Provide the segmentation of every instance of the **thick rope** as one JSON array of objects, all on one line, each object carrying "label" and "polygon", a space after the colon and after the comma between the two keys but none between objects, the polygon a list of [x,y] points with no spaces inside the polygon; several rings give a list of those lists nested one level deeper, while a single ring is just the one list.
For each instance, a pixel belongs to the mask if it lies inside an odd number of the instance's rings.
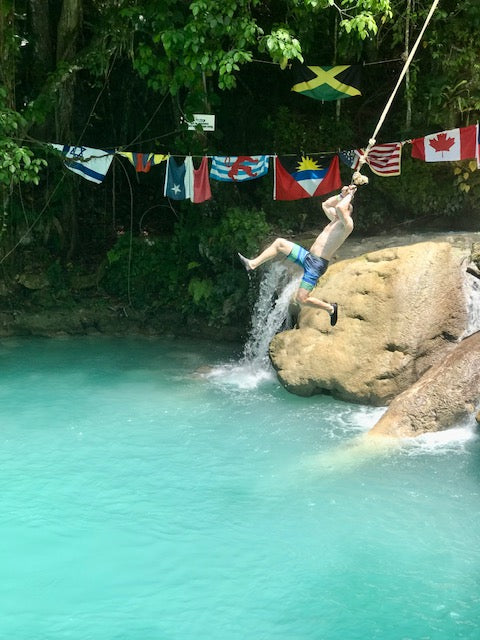
[{"label": "thick rope", "polygon": [[386,117],[391,106],[402,81],[406,73],[420,43],[427,27],[437,7],[439,0],[434,0],[421,31],[407,59],[394,89],[383,111],[372,136],[359,162],[361,168],[352,175],[352,184],[359,185],[368,183],[368,178],[360,173],[363,166],[367,161],[368,154],[376,141],[376,137]]}]

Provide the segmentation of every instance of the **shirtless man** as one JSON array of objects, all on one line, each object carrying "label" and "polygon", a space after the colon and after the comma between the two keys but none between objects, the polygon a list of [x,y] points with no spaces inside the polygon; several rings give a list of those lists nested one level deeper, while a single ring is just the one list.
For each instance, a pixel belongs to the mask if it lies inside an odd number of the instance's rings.
[{"label": "shirtless man", "polygon": [[354,226],[352,218],[353,209],[352,202],[356,189],[355,185],[343,186],[340,194],[331,197],[322,203],[322,208],[330,221],[316,239],[308,252],[303,247],[283,238],[278,238],[254,259],[248,259],[240,254],[237,254],[248,272],[254,270],[264,263],[282,254],[295,263],[303,267],[304,273],[300,286],[296,294],[296,300],[303,305],[319,308],[329,313],[331,327],[337,323],[338,315],[338,304],[326,302],[310,294],[316,285],[318,280],[326,271],[330,260],[334,254],[352,232]]}]

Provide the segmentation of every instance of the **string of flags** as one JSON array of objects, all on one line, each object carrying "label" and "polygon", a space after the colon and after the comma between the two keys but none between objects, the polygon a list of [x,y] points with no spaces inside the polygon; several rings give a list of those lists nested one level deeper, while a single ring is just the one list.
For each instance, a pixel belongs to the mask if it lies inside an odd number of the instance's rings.
[{"label": "string of flags", "polygon": [[[324,195],[342,187],[339,160],[355,172],[359,167],[365,151],[361,148],[331,153],[315,153],[307,155],[203,156],[197,169],[191,155],[185,156],[183,162],[178,162],[171,154],[139,153],[56,144],[48,145],[60,152],[68,169],[88,180],[98,184],[102,183],[107,174],[115,154],[126,158],[138,172],[148,173],[152,168],[165,164],[164,197],[176,200],[189,200],[194,203],[202,203],[212,198],[210,180],[237,184],[265,176],[270,168],[270,159],[273,159],[274,183],[273,196],[274,200],[296,200]],[[366,159],[366,164],[373,173],[381,177],[400,176],[402,149],[407,142],[412,144],[411,156],[425,162],[446,162],[475,159],[480,169],[480,153],[479,124],[435,133],[408,141],[373,145]]]}]

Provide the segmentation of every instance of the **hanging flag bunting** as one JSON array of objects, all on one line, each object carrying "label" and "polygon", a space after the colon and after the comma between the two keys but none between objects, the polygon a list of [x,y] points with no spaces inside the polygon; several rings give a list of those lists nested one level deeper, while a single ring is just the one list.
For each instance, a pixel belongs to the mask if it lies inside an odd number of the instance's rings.
[{"label": "hanging flag bunting", "polygon": [[361,95],[360,88],[361,69],[360,65],[320,66],[310,66],[295,64],[293,70],[295,79],[295,83],[291,90],[317,100],[331,101]]},{"label": "hanging flag bunting", "polygon": [[111,164],[114,155],[112,151],[81,146],[73,146],[49,143],[51,147],[61,152],[65,159],[64,164],[68,169],[90,181],[98,184],[103,182]]},{"label": "hanging flag bunting", "polygon": [[412,157],[420,159],[426,162],[453,161],[472,159],[477,159],[477,125],[472,125],[467,127],[457,128],[433,134],[412,140]]},{"label": "hanging flag bunting", "polygon": [[352,169],[358,169],[358,162],[360,157],[359,152],[361,150],[345,150],[339,152],[339,156],[343,163],[347,166]]},{"label": "hanging flag bunting", "polygon": [[[366,163],[375,174],[383,177],[398,176],[401,172],[401,157],[402,145],[399,141],[394,143],[388,143],[372,146],[366,159]],[[358,149],[349,151],[343,151],[339,153],[340,159],[348,166],[355,171],[360,168],[360,159],[364,153],[364,149]]]},{"label": "hanging flag bunting", "polygon": [[135,168],[137,172],[149,172],[152,166],[155,166],[160,164],[168,158],[168,155],[152,153],[143,153],[127,152],[117,151],[117,154],[128,159]]},{"label": "hanging flag bunting", "polygon": [[193,192],[191,196],[192,203],[201,203],[212,198],[209,179],[208,164],[208,158],[204,156],[198,169],[194,169],[193,160],[191,156],[186,158],[185,162],[191,163],[193,179]]},{"label": "hanging flag bunting", "polygon": [[262,155],[260,156],[226,156],[228,157],[214,156],[212,159],[212,164],[210,172],[210,177],[218,181],[235,182],[239,182],[259,178],[267,174],[269,166],[269,155]]},{"label": "hanging flag bunting", "polygon": [[167,165],[164,188],[164,195],[170,199],[179,200],[189,199],[195,203],[201,203],[211,198],[211,192],[208,177],[208,159],[204,157],[199,168],[195,170],[192,157],[187,156],[182,164],[178,165],[174,158],[169,156],[167,160]]},{"label": "hanging flag bunting", "polygon": [[309,156],[293,157],[285,156],[281,158],[275,156],[275,171],[274,200],[294,200],[316,196],[323,195],[341,187],[341,181],[338,156],[319,156],[316,160]]},{"label": "hanging flag bunting", "polygon": [[183,200],[191,198],[193,194],[193,163],[184,161],[181,165],[178,165],[173,157],[170,155],[167,159],[167,164],[164,187],[164,195],[169,198],[175,200]]}]

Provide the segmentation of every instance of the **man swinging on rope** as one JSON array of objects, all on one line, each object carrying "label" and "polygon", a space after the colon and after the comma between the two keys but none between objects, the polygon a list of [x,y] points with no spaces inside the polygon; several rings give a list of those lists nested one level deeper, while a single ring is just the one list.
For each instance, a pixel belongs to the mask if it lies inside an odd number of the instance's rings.
[{"label": "man swinging on rope", "polygon": [[296,293],[296,300],[301,304],[322,309],[329,313],[331,327],[337,323],[338,315],[338,304],[326,302],[310,295],[318,280],[326,271],[330,260],[334,254],[352,232],[354,226],[352,218],[353,208],[352,201],[357,187],[353,185],[343,187],[340,194],[331,197],[322,203],[322,208],[330,221],[316,239],[308,251],[299,245],[283,238],[278,238],[254,259],[247,259],[243,255],[237,254],[248,272],[253,271],[262,264],[273,259],[282,254],[295,263],[303,267],[304,273],[300,286]]}]

